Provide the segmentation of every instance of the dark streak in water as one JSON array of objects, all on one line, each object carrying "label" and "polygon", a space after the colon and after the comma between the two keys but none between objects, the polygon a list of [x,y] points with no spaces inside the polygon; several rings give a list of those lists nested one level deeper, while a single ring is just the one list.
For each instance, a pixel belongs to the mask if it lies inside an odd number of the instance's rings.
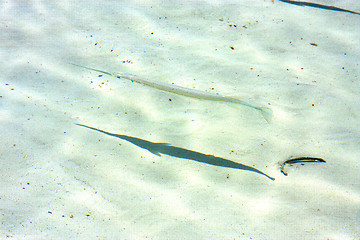
[{"label": "dark streak in water", "polygon": [[125,135],[116,134],[108,132],[81,124],[75,124],[80,126],[103,133],[110,136],[119,138],[125,140],[145,149],[158,156],[161,156],[161,153],[167,155],[179,158],[187,159],[216,166],[237,169],[243,170],[250,171],[263,175],[272,180],[276,180],[275,179],[260,171],[252,167],[228,160],[223,158],[205,154],[198,152],[178,147],[172,146],[167,143],[156,143],[152,142],[142,139]]},{"label": "dark streak in water", "polygon": [[309,2],[300,1],[284,0],[279,0],[279,1],[295,5],[300,6],[306,6],[313,7],[321,9],[337,11],[350,13],[360,15],[360,13],[358,12],[352,11],[345,9],[340,8],[333,6],[325,5]]}]

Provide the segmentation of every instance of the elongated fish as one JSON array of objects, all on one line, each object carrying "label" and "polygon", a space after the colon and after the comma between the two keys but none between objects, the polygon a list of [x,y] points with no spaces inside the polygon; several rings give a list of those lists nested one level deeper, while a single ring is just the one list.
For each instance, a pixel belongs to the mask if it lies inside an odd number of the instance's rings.
[{"label": "elongated fish", "polygon": [[307,163],[326,163],[326,161],[325,160],[321,158],[309,157],[299,157],[297,158],[293,158],[289,159],[282,163],[280,167],[280,171],[286,176],[288,175],[286,171],[284,170],[285,166],[286,165],[290,165],[298,163],[302,164]]},{"label": "elongated fish", "polygon": [[300,6],[306,6],[313,7],[321,9],[337,11],[350,13],[360,15],[360,13],[358,12],[352,11],[345,9],[339,8],[334,6],[318,4],[316,3],[300,1],[284,0],[279,0],[279,1],[295,5]]},{"label": "elongated fish", "polygon": [[111,76],[118,78],[122,78],[127,79],[133,82],[136,82],[160,90],[198,99],[226,102],[244,105],[245,106],[250,107],[259,111],[268,123],[270,123],[272,118],[272,110],[266,107],[261,107],[254,104],[243,101],[239,99],[211,93],[183,87],[175,85],[158,82],[154,82],[146,79],[140,78],[134,75],[123,73],[112,73],[101,70],[72,63],[70,64],[90,70],[102,73]]}]

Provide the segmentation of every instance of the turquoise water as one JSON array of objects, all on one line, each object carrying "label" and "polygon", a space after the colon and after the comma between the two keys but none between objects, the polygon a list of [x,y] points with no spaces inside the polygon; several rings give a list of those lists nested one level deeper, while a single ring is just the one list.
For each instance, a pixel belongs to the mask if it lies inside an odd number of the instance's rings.
[{"label": "turquoise water", "polygon": [[[2,238],[27,239],[145,239],[353,239],[359,236],[360,204],[359,177],[359,63],[360,16],[354,14],[297,6],[277,1],[111,1],[105,3],[88,1],[35,2],[23,1],[5,1],[0,4],[2,59],[0,83],[1,179],[0,197],[1,217],[0,233]],[[185,97],[151,88],[125,79],[119,79],[76,67],[68,63],[75,63],[108,71],[129,73],[157,82],[172,84],[209,93],[241,98],[246,101],[270,108],[273,112],[272,123],[267,123],[258,111],[248,107]],[[318,157],[326,160],[326,164],[310,163],[287,166],[288,177],[280,172],[280,163],[294,157]],[[360,5],[355,1],[323,1],[316,2],[360,12]],[[76,125],[80,124],[121,136],[116,137]],[[230,168],[225,164],[236,164],[242,167]],[[273,181],[257,171],[273,177]]]}]

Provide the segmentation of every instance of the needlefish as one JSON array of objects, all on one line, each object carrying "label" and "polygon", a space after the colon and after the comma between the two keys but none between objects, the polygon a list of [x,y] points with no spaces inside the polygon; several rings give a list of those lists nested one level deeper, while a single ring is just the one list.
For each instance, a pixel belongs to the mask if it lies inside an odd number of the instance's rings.
[{"label": "needlefish", "polygon": [[214,94],[203,91],[188,88],[172,84],[168,84],[164,83],[151,81],[147,79],[141,78],[135,75],[123,73],[112,73],[105,71],[72,63],[72,65],[101,73],[121,79],[122,78],[148,86],[156,89],[176,94],[193,98],[207,100],[223,102],[239,104],[258,110],[262,115],[267,122],[270,123],[272,118],[272,111],[270,108],[258,106],[255,104],[247,102],[237,98],[229,97],[222,95],[218,94]]}]

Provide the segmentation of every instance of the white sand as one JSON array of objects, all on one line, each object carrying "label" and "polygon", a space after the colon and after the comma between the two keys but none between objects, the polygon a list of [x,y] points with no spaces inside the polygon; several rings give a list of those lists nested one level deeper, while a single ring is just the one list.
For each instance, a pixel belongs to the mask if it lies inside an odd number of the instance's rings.
[{"label": "white sand", "polygon": [[[0,238],[27,239],[317,239],[357,239],[360,235],[360,163],[359,95],[360,15],[292,5],[275,1],[242,1],[90,1],[0,1],[0,54],[1,58],[0,77],[0,179]],[[273,122],[268,125],[255,109],[193,99],[158,91],[126,80],[116,79],[72,66],[69,61],[109,71],[122,71],[150,79],[230,96],[238,96],[261,105],[269,105],[274,112]],[[159,157],[126,141],[81,127],[74,125],[80,123],[114,133],[127,135],[153,142],[164,142],[190,150],[221,157],[254,167],[277,179],[272,181],[254,172],[217,167],[165,155]],[[310,156],[324,158],[328,163],[288,167],[289,176],[285,176],[280,172],[278,163],[292,157]],[[316,3],[332,5],[360,12],[360,1],[320,0]]]}]

